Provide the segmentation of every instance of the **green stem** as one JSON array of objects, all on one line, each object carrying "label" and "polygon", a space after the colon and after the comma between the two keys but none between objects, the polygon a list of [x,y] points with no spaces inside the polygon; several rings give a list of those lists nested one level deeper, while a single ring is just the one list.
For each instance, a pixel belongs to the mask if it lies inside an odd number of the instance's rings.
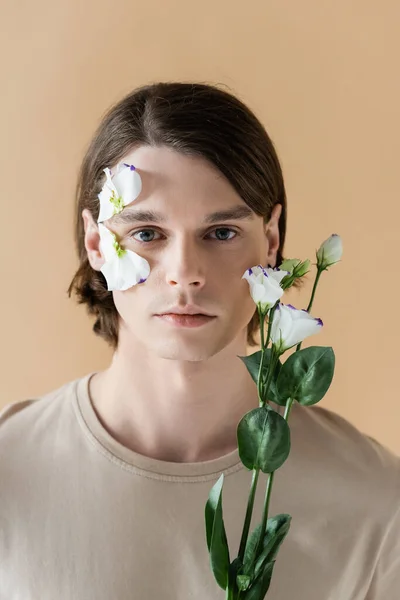
[{"label": "green stem", "polygon": [[[268,517],[270,500],[275,471],[270,473],[267,484],[263,512],[260,534],[255,552],[255,556],[258,557],[261,546],[263,542]],[[285,409],[284,418],[287,422],[293,402],[293,398],[288,398]]]},{"label": "green stem", "polygon": [[256,560],[259,555],[260,550],[264,539],[264,535],[268,518],[269,506],[273,480],[275,472],[271,472],[269,475],[267,484],[263,510],[262,521],[260,532],[260,536],[259,536],[255,553]]},{"label": "green stem", "polygon": [[263,350],[265,348],[264,341],[264,327],[265,315],[262,311],[258,305],[259,318],[260,324],[261,349]]},{"label": "green stem", "polygon": [[[260,324],[261,344],[261,357],[258,376],[258,395],[261,407],[263,405],[262,396],[266,398],[276,365],[279,360],[279,353],[275,353],[272,349],[271,359],[264,391],[263,390],[262,373],[265,351],[269,343],[274,312],[279,302],[279,300],[269,312],[269,317],[266,343],[264,343],[264,324],[266,313],[263,313],[258,307]],[[255,496],[260,469],[253,469],[253,473],[243,529],[240,544],[238,556],[241,562],[243,562],[250,526],[254,504]],[[275,472],[269,474],[266,490],[260,534],[257,544],[255,555],[257,559],[263,540],[267,522],[273,481]],[[228,585],[226,592],[226,600],[240,600],[241,594],[234,581],[233,588]],[[312,292],[311,298],[307,309],[308,313],[311,309],[315,294],[316,289],[322,270],[318,269]],[[288,398],[285,408],[284,418],[287,422],[294,400],[293,398]],[[300,349],[301,343],[297,345],[296,352]]]},{"label": "green stem", "polygon": [[258,396],[260,407],[262,403],[263,391],[263,384],[261,375],[263,367],[265,350],[264,341],[264,323],[265,315],[258,306],[260,326],[261,342],[261,357],[259,367],[258,378],[257,382]]},{"label": "green stem", "polygon": [[[255,495],[259,476],[259,469],[253,469],[252,481],[247,506],[245,519],[240,544],[238,557],[243,561],[246,546],[250,527],[254,504]],[[266,347],[264,340],[264,326],[265,314],[259,309],[261,336],[261,349],[262,353],[260,363],[258,378],[258,394],[261,407],[262,405],[262,375],[263,360]],[[273,314],[273,313],[277,305],[271,309],[269,319],[267,337],[267,345],[269,341]],[[266,385],[266,390],[268,390],[274,369],[274,364],[271,359],[271,362]]]},{"label": "green stem", "polygon": [[[268,391],[272,381],[276,365],[277,365],[279,359],[279,355],[274,351],[274,347],[272,347],[271,359],[268,372],[267,379],[263,395],[264,398],[267,398]],[[260,403],[260,407],[265,405],[266,400],[261,402]]]},{"label": "green stem", "polygon": [[270,309],[268,322],[267,339],[264,344],[264,326],[265,314],[259,309],[261,333],[261,357],[258,376],[258,390],[259,406],[261,407],[265,405],[264,397],[265,399],[269,388],[275,368],[275,366],[271,361],[267,376],[267,380],[264,389],[263,376],[262,378],[263,371],[265,351],[267,349],[270,339],[273,316],[279,301]]},{"label": "green stem", "polygon": [[[257,486],[260,468],[253,469],[253,474],[250,493],[249,496],[246,514],[238,555],[243,564],[244,555],[248,537],[252,515],[254,504],[255,494]],[[266,511],[268,514],[268,509],[273,477],[273,472],[268,479],[266,503]],[[270,372],[273,372],[274,364],[271,360]],[[269,384],[271,379],[268,377],[266,389],[268,390]],[[265,530],[265,523],[263,528],[262,526],[261,531]],[[264,514],[265,512],[265,505],[264,507]],[[256,552],[255,556],[257,556]]]},{"label": "green stem", "polygon": [[232,592],[232,597],[231,595],[232,600],[240,600],[242,592],[241,592],[236,586]]},{"label": "green stem", "polygon": [[284,418],[287,422],[289,417],[289,416],[294,400],[295,399],[289,398],[286,404],[284,416]]},{"label": "green stem", "polygon": [[[315,294],[319,279],[324,269],[318,269],[317,272],[313,287],[311,296],[309,304],[307,308],[307,312],[310,312],[311,310],[314,299]],[[301,347],[302,342],[301,342],[296,346],[296,351],[299,351]]]},{"label": "green stem", "polygon": [[228,586],[226,589],[226,600],[240,600],[241,596],[241,591],[237,588],[236,584],[233,588]]},{"label": "green stem", "polygon": [[318,269],[317,272],[313,287],[313,288],[310,300],[307,310],[308,311],[310,311],[313,303],[315,294],[319,279],[321,275],[323,270],[322,269]]},{"label": "green stem", "polygon": [[274,313],[277,305],[280,302],[278,301],[275,305],[269,312],[268,322],[267,339],[265,344],[265,348],[267,348],[269,343],[271,331],[273,316]]},{"label": "green stem", "polygon": [[[250,495],[246,515],[246,519],[241,541],[239,555],[241,559],[243,559],[250,523],[254,502],[255,493],[259,472],[258,468],[253,471],[253,476]],[[255,556],[258,557],[264,537],[268,517],[270,501],[275,472],[271,472],[268,478],[266,489],[261,528],[256,550]],[[262,370],[264,351],[269,342],[270,335],[273,317],[274,312],[279,301],[270,311],[266,346],[264,346],[264,320],[260,311],[261,335],[262,353],[258,378],[260,406],[262,406],[260,395],[260,378]],[[263,395],[266,398],[275,368],[277,360],[279,360],[279,353],[272,352],[267,379]],[[318,269],[314,283],[310,300],[307,310],[309,312],[312,306],[317,286],[322,270]],[[288,398],[285,408],[284,419],[288,420],[294,399]],[[300,342],[296,348],[296,352],[302,347]]]},{"label": "green stem", "polygon": [[243,562],[244,555],[250,526],[252,515],[254,503],[256,489],[260,470],[257,468],[253,469],[253,473],[250,492],[249,496],[244,525],[242,533],[238,556],[241,560]]}]

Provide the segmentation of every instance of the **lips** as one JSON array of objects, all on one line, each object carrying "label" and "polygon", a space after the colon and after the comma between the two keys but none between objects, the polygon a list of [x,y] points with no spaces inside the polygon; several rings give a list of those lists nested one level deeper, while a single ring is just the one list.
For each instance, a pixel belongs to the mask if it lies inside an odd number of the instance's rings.
[{"label": "lips", "polygon": [[160,320],[175,326],[186,327],[197,327],[208,323],[216,317],[212,316],[208,316],[203,314],[183,314],[165,313],[167,314],[156,315]]},{"label": "lips", "polygon": [[209,315],[205,315],[200,313],[195,314],[175,313],[165,313],[158,316],[167,317],[176,317],[191,318],[202,317],[209,318],[213,318]]}]

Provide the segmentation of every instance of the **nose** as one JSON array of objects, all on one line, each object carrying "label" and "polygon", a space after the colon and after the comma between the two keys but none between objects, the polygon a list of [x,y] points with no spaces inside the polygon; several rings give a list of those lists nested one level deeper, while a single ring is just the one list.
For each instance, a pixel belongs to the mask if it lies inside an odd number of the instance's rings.
[{"label": "nose", "polygon": [[200,288],[204,286],[205,282],[205,262],[201,257],[201,253],[195,242],[187,237],[181,239],[177,239],[175,243],[171,243],[170,248],[165,251],[165,271],[167,284],[184,288],[189,286]]}]

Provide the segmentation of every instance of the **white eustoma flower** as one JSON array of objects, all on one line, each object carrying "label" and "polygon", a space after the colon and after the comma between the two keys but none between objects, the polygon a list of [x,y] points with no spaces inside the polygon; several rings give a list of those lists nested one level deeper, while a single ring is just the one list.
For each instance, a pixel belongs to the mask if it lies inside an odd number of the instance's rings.
[{"label": "white eustoma flower", "polygon": [[100,249],[106,262],[100,269],[106,279],[109,291],[116,290],[124,291],[137,284],[145,282],[149,275],[150,271],[150,266],[147,260],[130,250],[122,248],[118,242],[115,235],[105,226],[99,223],[100,245]]},{"label": "white eustoma flower", "polygon": [[323,325],[322,319],[314,318],[304,309],[297,309],[290,304],[286,305],[282,304],[278,304],[275,310],[271,327],[271,341],[275,348],[280,354],[301,342],[307,337],[320,332]]},{"label": "white eustoma flower", "polygon": [[316,254],[317,258],[317,268],[324,270],[333,265],[341,259],[343,251],[342,238],[337,234],[332,234],[329,238],[322,243]]},{"label": "white eustoma flower", "polygon": [[265,311],[272,307],[282,296],[284,291],[280,285],[281,280],[290,272],[271,267],[265,268],[259,265],[246,270],[242,278],[247,280],[249,284],[251,297],[258,306],[260,306],[263,311]]},{"label": "white eustoma flower", "polygon": [[100,193],[98,195],[100,203],[100,207],[98,219],[98,223],[102,222],[121,212],[124,208],[138,197],[142,188],[142,182],[139,174],[133,165],[129,165],[125,163],[120,163],[117,168],[117,171],[113,176],[109,168],[104,169],[107,178]]}]

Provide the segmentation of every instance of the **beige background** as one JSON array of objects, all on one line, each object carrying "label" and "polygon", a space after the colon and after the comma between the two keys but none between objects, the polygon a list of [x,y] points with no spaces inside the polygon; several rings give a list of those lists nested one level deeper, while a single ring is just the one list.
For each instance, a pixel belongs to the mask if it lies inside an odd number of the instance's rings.
[{"label": "beige background", "polygon": [[[86,144],[106,108],[136,86],[159,80],[193,80],[225,84],[255,110],[275,142],[285,171],[289,208],[286,255],[313,258],[320,242],[334,232],[342,234],[345,252],[343,262],[324,274],[312,312],[326,322],[324,330],[312,343],[334,346],[337,358],[336,376],[322,404],[340,413],[363,430],[400,454],[400,400],[398,388],[399,359],[398,256],[400,215],[398,185],[400,142],[399,24],[400,4],[395,0],[319,0],[285,1],[171,0],[167,2],[121,0],[117,3],[100,0],[39,0],[35,2],[2,2],[2,66],[1,121],[2,233],[0,243],[2,337],[1,350],[2,375],[0,405],[49,391],[69,380],[105,366],[111,357],[108,347],[91,333],[91,324],[83,309],[67,299],[66,290],[76,265],[72,236],[73,194],[77,169]],[[311,281],[300,296],[291,299],[300,308],[307,304]]]}]

